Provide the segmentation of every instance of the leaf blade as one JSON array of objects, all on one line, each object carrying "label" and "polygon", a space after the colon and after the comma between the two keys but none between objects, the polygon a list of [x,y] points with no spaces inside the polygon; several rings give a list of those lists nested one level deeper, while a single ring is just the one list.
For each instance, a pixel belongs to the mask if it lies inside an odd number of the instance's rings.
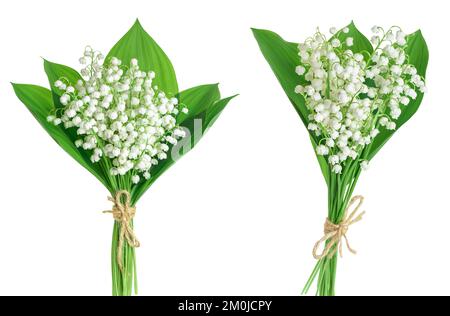
[{"label": "leaf blade", "polygon": [[[302,81],[295,71],[295,67],[300,64],[298,53],[298,44],[285,41],[282,37],[272,31],[256,29],[252,29],[253,33],[262,53],[288,97],[301,119],[307,129],[309,112],[306,107],[304,99],[301,95],[295,93],[295,86]],[[329,166],[323,156],[316,155],[323,175],[327,184],[329,178],[330,170]],[[315,152],[319,140],[308,130],[309,135]]]},{"label": "leaf blade", "polygon": [[26,84],[20,84],[12,83],[13,88],[16,95],[19,99],[27,108],[40,124],[60,147],[104,184],[108,189],[108,186],[101,173],[98,169],[93,167],[92,163],[83,156],[70,138],[61,126],[57,126],[47,121],[47,117],[54,109],[52,96],[52,92],[45,88],[39,86]]},{"label": "leaf blade", "polygon": [[[354,53],[360,53],[365,51],[371,54],[373,51],[373,47],[371,43],[357,28],[353,21],[345,27],[348,28],[348,32],[345,34],[342,30],[338,33],[336,37],[340,40],[340,42],[345,44],[345,40],[349,37],[353,38],[353,45],[347,48]],[[367,57],[367,55],[364,56]]]},{"label": "leaf blade", "polygon": [[127,66],[132,58],[138,59],[140,68],[145,71],[154,71],[156,76],[152,82],[155,84],[168,95],[172,96],[178,93],[178,86],[174,69],[168,57],[160,47],[148,33],[143,28],[137,19],[134,24],[130,29],[112,48],[107,55],[106,60],[112,57],[116,57],[120,59]]},{"label": "leaf blade", "polygon": [[288,97],[306,127],[308,124],[308,111],[306,108],[303,97],[300,95],[295,93],[295,88],[300,79],[300,78],[295,72],[295,67],[299,64],[297,44],[286,41],[277,34],[268,30],[256,29],[252,29],[253,33],[262,53]]},{"label": "leaf blade", "polygon": [[186,105],[188,109],[188,114],[181,113],[177,118],[177,123],[181,124],[184,121],[188,119],[196,116],[203,112],[214,102],[220,98],[220,92],[217,84],[207,84],[194,87],[188,89],[183,91],[177,95],[179,102]]},{"label": "leaf blade", "polygon": [[204,132],[206,132],[214,123],[231,100],[237,96],[238,95],[234,95],[217,101],[207,110],[205,120],[204,128]]},{"label": "leaf blade", "polygon": [[61,96],[63,92],[59,89],[55,87],[54,83],[58,80],[62,79],[66,79],[71,85],[75,85],[78,80],[82,80],[81,75],[75,70],[65,65],[60,64],[51,62],[45,59],[44,60],[44,70],[48,78],[51,89],[56,95]]}]

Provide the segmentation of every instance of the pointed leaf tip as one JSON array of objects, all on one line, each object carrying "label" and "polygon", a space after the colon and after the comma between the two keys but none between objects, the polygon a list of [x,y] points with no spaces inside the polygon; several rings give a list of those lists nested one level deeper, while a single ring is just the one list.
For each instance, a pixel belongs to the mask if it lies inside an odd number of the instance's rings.
[{"label": "pointed leaf tip", "polygon": [[153,71],[157,74],[153,82],[163,91],[168,95],[172,96],[178,93],[178,87],[174,69],[168,57],[155,41],[145,30],[141,25],[138,19],[136,19],[135,23],[127,33],[117,42],[106,56],[106,60],[114,56],[120,59],[124,65],[129,64],[132,58],[137,58],[141,70],[146,71]]},{"label": "pointed leaf tip", "polygon": [[264,32],[272,32],[270,31],[265,29],[251,28],[252,31],[254,35],[257,35]]},{"label": "pointed leaf tip", "polygon": [[134,21],[133,27],[138,27],[142,28],[142,26],[138,18],[136,18],[135,23]]},{"label": "pointed leaf tip", "polygon": [[54,94],[54,98],[55,104],[58,104],[59,97],[62,93],[62,91],[58,89],[54,86],[55,81],[59,80],[61,78],[67,79],[70,83],[74,85],[77,81],[82,79],[81,75],[75,70],[67,66],[60,64],[54,63],[43,58],[44,62],[44,70],[47,75],[50,87]]}]

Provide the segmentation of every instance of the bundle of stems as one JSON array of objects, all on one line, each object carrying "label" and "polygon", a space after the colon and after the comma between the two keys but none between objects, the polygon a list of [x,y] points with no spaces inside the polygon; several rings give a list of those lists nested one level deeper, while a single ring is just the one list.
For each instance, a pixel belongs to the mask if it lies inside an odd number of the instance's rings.
[{"label": "bundle of stems", "polygon": [[113,230],[111,254],[112,282],[112,292],[113,296],[129,296],[133,294],[138,294],[137,272],[136,267],[136,263],[135,248],[126,243],[123,244],[123,257],[122,268],[120,268],[117,258],[119,239],[120,225],[122,225],[115,220]]},{"label": "bundle of stems", "polygon": [[[332,223],[337,224],[341,223],[345,214],[345,211],[353,195],[353,192],[361,171],[359,164],[355,163],[341,174],[330,174],[328,190],[328,218]],[[307,282],[303,289],[302,294],[307,294],[315,280],[317,279],[317,284],[316,295],[323,296],[335,296],[336,273],[338,257],[337,244],[331,250],[332,255],[331,256],[326,255],[318,260]],[[331,241],[326,241],[326,246]]]}]

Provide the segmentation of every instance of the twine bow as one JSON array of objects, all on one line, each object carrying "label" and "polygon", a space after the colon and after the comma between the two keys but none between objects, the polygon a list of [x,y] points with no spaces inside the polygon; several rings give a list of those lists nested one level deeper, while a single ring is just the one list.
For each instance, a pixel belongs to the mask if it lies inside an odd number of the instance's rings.
[{"label": "twine bow", "polygon": [[[115,197],[108,197],[109,201],[113,202],[112,210],[105,211],[102,213],[111,213],[116,221],[118,221],[120,224],[119,240],[117,248],[117,262],[119,267],[122,272],[123,270],[123,244],[126,239],[129,246],[133,248],[136,248],[140,246],[140,242],[138,241],[131,225],[131,222],[136,212],[136,208],[131,205],[131,198],[129,192],[122,190],[116,193]],[[124,202],[122,202],[122,197],[124,198]]]},{"label": "twine bow", "polygon": [[[315,243],[313,250],[313,255],[315,259],[319,260],[325,257],[332,258],[338,250],[341,257],[342,257],[342,238],[344,238],[348,249],[351,253],[356,254],[356,251],[350,247],[346,234],[348,230],[349,226],[360,221],[365,213],[364,211],[358,214],[357,213],[364,200],[364,196],[357,195],[352,198],[346,208],[342,221],[338,224],[333,224],[327,217],[324,227],[324,236],[320,240]],[[326,244],[321,254],[317,253],[318,249],[322,243],[326,243]],[[357,201],[358,203],[352,212],[347,216],[349,210]]]}]

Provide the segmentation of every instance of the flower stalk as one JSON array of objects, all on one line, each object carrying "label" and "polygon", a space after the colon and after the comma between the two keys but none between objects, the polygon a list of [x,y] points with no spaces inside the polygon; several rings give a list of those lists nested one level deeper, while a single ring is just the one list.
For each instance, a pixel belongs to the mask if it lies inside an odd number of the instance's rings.
[{"label": "flower stalk", "polygon": [[[343,221],[358,178],[361,170],[357,164],[340,174],[331,174],[328,191],[328,218],[330,222],[337,225]],[[317,279],[317,284],[316,295],[323,296],[335,296],[336,275],[338,258],[338,244],[335,244],[330,250],[329,254],[326,254],[318,259],[317,263],[305,285],[302,294],[307,294],[314,281]],[[324,248],[326,249],[331,240],[326,240]]]},{"label": "flower stalk", "polygon": [[[126,242],[122,244],[122,249],[123,253],[121,262],[118,261],[118,248],[120,240],[121,223],[115,219],[113,230],[111,254],[112,282],[112,296],[131,296],[133,293],[138,295],[138,289],[136,265],[136,259],[135,248],[131,246]],[[130,225],[133,225],[132,221]]]}]

